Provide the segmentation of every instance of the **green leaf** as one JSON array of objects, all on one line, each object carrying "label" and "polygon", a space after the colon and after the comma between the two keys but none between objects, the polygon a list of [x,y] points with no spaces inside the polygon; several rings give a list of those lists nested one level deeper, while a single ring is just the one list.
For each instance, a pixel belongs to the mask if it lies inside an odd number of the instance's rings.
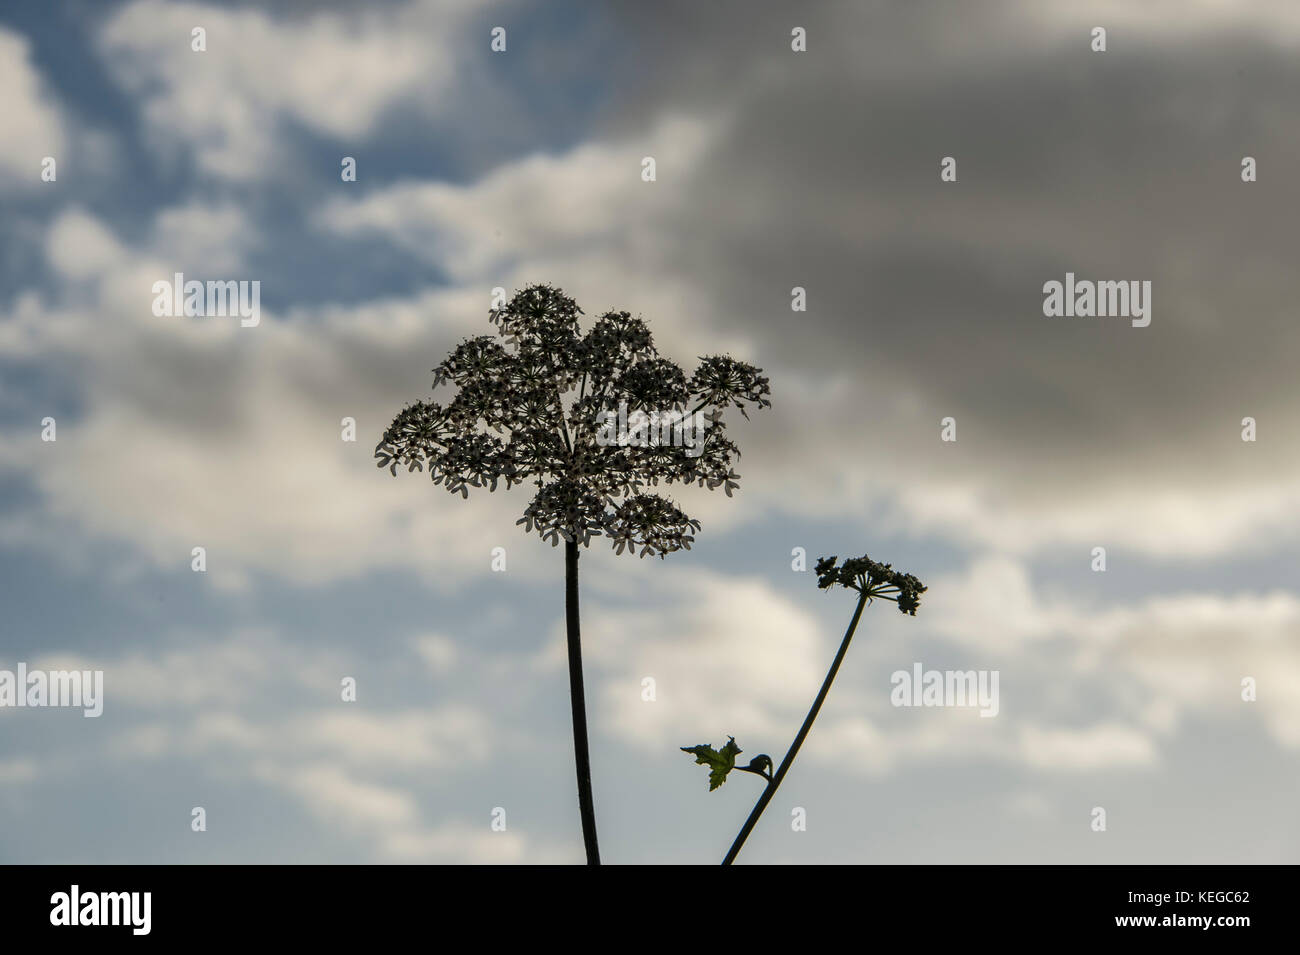
[{"label": "green leaf", "polygon": [[729,737],[729,741],[718,751],[708,744],[702,744],[692,747],[681,747],[682,751],[695,756],[697,764],[708,765],[710,769],[710,791],[714,790],[724,783],[728,774],[735,766],[735,759],[742,751],[735,742],[734,737]]}]

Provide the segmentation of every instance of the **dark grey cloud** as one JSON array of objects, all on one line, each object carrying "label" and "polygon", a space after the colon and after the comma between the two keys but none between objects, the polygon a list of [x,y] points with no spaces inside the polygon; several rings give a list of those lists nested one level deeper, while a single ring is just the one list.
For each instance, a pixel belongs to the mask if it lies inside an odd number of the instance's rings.
[{"label": "dark grey cloud", "polygon": [[[664,268],[691,276],[711,302],[710,324],[744,331],[780,381],[849,375],[859,383],[839,408],[824,409],[840,434],[856,426],[915,466],[928,462],[943,414],[959,418],[968,475],[1031,495],[1046,482],[1061,496],[1136,482],[1199,493],[1227,482],[1251,483],[1300,474],[1292,367],[1300,350],[1290,238],[1297,181],[1287,168],[1300,136],[1292,105],[1300,88],[1300,67],[1257,16],[1198,31],[1186,23],[1159,29],[1123,18],[1111,23],[1108,53],[1093,53],[1082,16],[1040,28],[1065,6],[940,4],[919,3],[747,8],[618,7],[640,49],[623,80],[611,132],[635,140],[653,116],[676,111],[719,120],[719,141],[685,181],[662,178],[658,188],[688,192],[670,223]],[[1042,286],[1070,272],[1080,279],[1150,280],[1154,319],[1147,329],[1120,319],[1045,319]],[[776,455],[809,434],[806,407],[764,436]],[[1243,457],[1239,420],[1253,415],[1270,434]],[[809,312],[792,315],[787,304],[793,284],[808,288]],[[807,27],[809,52],[790,52],[789,29]],[[939,182],[943,156],[958,159],[958,183]],[[1258,159],[1259,182],[1241,182],[1241,157]]]}]

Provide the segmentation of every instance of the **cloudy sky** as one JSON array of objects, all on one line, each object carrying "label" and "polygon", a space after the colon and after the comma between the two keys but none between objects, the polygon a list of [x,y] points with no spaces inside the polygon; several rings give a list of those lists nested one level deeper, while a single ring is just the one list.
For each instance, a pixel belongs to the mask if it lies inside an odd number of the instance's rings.
[{"label": "cloudy sky", "polygon": [[[595,799],[605,862],[717,863],[758,795],[756,779],[735,777],[716,793],[678,747],[735,736],[747,754],[784,752],[829,663],[854,603],[792,568],[792,551],[887,559],[930,585],[916,618],[873,606],[809,742],[740,859],[747,862],[1300,862],[1300,767],[1300,427],[1294,238],[1300,146],[1300,6],[1286,0],[593,4],[422,0],[261,4],[67,1],[0,10],[0,596],[0,667],[103,669],[104,716],[67,709],[0,709],[0,860],[11,862],[581,862],[564,660],[562,553],[515,527],[527,491],[452,497],[421,476],[376,471],[371,449],[397,409],[430,393],[431,369],[463,336],[485,334],[492,289],[555,282],[592,315],[623,308],[649,321],[661,351],[683,363],[722,351],[766,369],[774,408],[729,424],[743,451],[741,492],[680,497],[704,526],[693,551],[640,562],[596,542],[581,564]],[[891,706],[890,673],[914,667],[1000,672],[1000,712]],[[152,284],[174,275],[261,282],[261,321],[154,316]],[[1043,316],[1043,283],[1079,278],[1152,282],[1152,323]],[[957,182],[940,181],[942,158],[956,158]],[[342,678],[356,679],[357,702],[340,700]]]}]

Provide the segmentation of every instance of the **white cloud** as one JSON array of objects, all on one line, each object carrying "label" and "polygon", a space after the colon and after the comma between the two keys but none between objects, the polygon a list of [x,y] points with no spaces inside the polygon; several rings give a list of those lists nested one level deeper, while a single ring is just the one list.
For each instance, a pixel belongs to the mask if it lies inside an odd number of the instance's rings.
[{"label": "white cloud", "polygon": [[526,862],[540,864],[572,863],[580,861],[576,852],[545,850],[539,855],[524,837],[513,831],[491,831],[484,822],[474,825],[452,821],[430,828],[421,828],[392,832],[384,836],[380,844],[381,850],[392,861],[401,863],[438,862],[481,864],[518,864]]},{"label": "white cloud", "polygon": [[[1255,548],[1268,539],[1261,532],[1300,525],[1300,493],[1291,481],[1277,481],[1264,474],[1247,475],[1235,483],[1189,481],[1181,487],[1152,479],[1134,487],[1061,488],[1057,495],[1033,495],[999,488],[997,474],[971,473],[963,483],[921,479],[898,491],[895,522],[919,534],[936,534],[967,545],[1004,550],[1016,554],[1042,553],[1052,548],[1073,547],[1087,550],[1098,541],[1164,559],[1199,559]],[[1231,421],[1224,423],[1225,434],[1233,433]]]},{"label": "white cloud", "polygon": [[428,634],[417,638],[413,643],[414,649],[434,674],[446,673],[455,668],[459,655],[454,641],[440,634]]},{"label": "white cloud", "polygon": [[[431,0],[394,7],[357,9],[345,12],[317,10],[284,18],[253,8],[233,9],[214,5],[135,0],[106,22],[98,44],[110,71],[124,88],[137,97],[153,143],[162,150],[191,149],[200,168],[221,179],[248,180],[270,175],[276,162],[286,159],[281,149],[287,119],[318,133],[346,140],[366,137],[389,108],[404,102],[447,103],[465,43],[462,34],[466,14],[473,8],[467,0]],[[206,53],[191,50],[191,29],[206,29]]]},{"label": "white cloud", "polygon": [[320,748],[352,765],[385,768],[421,768],[443,770],[479,762],[483,757],[482,742],[491,738],[491,725],[476,710],[456,704],[442,704],[423,710],[404,712],[363,711],[354,708],[319,711],[295,721],[293,737],[305,749]]},{"label": "white cloud", "polygon": [[50,156],[58,162],[66,158],[67,135],[61,109],[44,88],[40,75],[33,62],[30,44],[25,37],[0,27],[0,88],[5,91],[4,121],[6,134],[0,139],[0,192],[10,192],[41,187],[55,188],[54,184],[43,183],[40,178],[42,158]]},{"label": "white cloud", "polygon": [[294,793],[312,814],[324,822],[374,841],[377,854],[386,861],[401,863],[508,864],[546,860],[529,857],[529,841],[516,831],[492,832],[487,819],[473,826],[453,819],[431,826],[423,823],[418,805],[410,792],[359,778],[330,763],[287,768],[265,761],[256,767],[256,777]]},{"label": "white cloud", "polygon": [[334,764],[298,765],[288,768],[275,763],[263,762],[256,767],[255,774],[296,794],[311,811],[326,821],[356,829],[400,827],[408,825],[417,818],[416,803],[410,793],[356,779]]},{"label": "white cloud", "polygon": [[1021,752],[1026,763],[1033,768],[1060,771],[1083,772],[1120,767],[1143,767],[1151,765],[1156,759],[1155,743],[1148,734],[1134,728],[1117,724],[1106,724],[1080,729],[1026,727],[1020,737]]},{"label": "white cloud", "polygon": [[[1032,585],[1024,565],[999,556],[975,559],[965,572],[932,581],[924,606],[932,631],[959,645],[1012,656],[1026,667],[1031,660],[1042,675],[1068,674],[1070,683],[1092,692],[1098,706],[1116,706],[1135,723],[1167,737],[1187,715],[1223,721],[1259,717],[1277,743],[1290,748],[1300,747],[1300,648],[1294,639],[1300,632],[1300,598],[1290,592],[1179,592],[1098,608],[1067,594],[1041,592]],[[1114,742],[1114,752],[1141,753],[1134,727],[1123,731],[1133,736],[1125,743],[1111,727],[1097,739]],[[1049,753],[1052,736],[1032,736],[1026,744],[1025,755]],[[1241,700],[1241,680],[1253,676],[1261,689],[1256,703]],[[1042,645],[1051,638],[1062,642],[1055,648]]]},{"label": "white cloud", "polygon": [[478,280],[525,260],[533,270],[597,253],[614,258],[654,254],[653,244],[664,240],[661,230],[666,216],[680,208],[684,190],[641,180],[641,161],[647,150],[653,151],[659,179],[689,176],[719,130],[698,118],[670,116],[637,141],[588,142],[560,155],[535,155],[515,160],[468,186],[434,182],[408,182],[372,192],[356,200],[335,199],[318,216],[319,225],[337,234],[363,237],[379,235],[452,272],[459,281]]},{"label": "white cloud", "polygon": [[1064,0],[1027,4],[1021,10],[1035,21],[1035,27],[1063,31],[1073,25],[1105,26],[1122,40],[1127,32],[1144,39],[1208,34],[1223,35],[1225,31],[1239,30],[1256,34],[1271,43],[1292,48],[1300,39],[1300,8],[1288,0],[1147,0],[1139,5],[1122,0],[1097,0],[1084,4]]},{"label": "white cloud", "polygon": [[[602,675],[599,692],[602,718],[612,733],[642,746],[660,749],[709,741],[716,745],[732,733],[746,749],[763,740],[782,739],[798,725],[797,713],[812,701],[834,649],[828,649],[811,614],[779,595],[761,580],[732,577],[704,571],[641,566],[620,577],[625,592],[630,582],[636,589],[625,602],[615,591],[585,603],[584,656]],[[643,679],[655,680],[656,701],[643,701]],[[556,636],[552,659],[563,659],[563,640]],[[603,578],[596,592],[610,584]]]},{"label": "white cloud", "polygon": [[1051,637],[1063,623],[1073,622],[1074,617],[1063,617],[1056,606],[1042,602],[1033,588],[1027,569],[1021,562],[1003,556],[989,555],[975,559],[964,571],[927,581],[929,588],[924,598],[926,627],[946,637],[987,649],[1015,647],[1024,641]]},{"label": "white cloud", "polygon": [[123,262],[126,251],[109,229],[97,219],[81,210],[70,209],[63,212],[51,223],[46,240],[46,258],[61,276],[75,280],[92,278],[104,274]]},{"label": "white cloud", "polygon": [[[976,668],[1001,669],[1001,713],[990,720],[967,708],[901,710],[890,707],[886,672],[913,651],[893,638],[893,616],[872,620],[872,638],[858,639],[806,746],[806,759],[852,772],[878,774],[957,760],[1015,764],[1035,772],[1064,773],[1152,768],[1159,760],[1161,745],[1190,717],[1262,727],[1280,746],[1300,747],[1300,652],[1290,638],[1300,631],[1300,600],[1291,594],[1172,594],[1096,611],[1081,600],[1038,590],[1021,564],[992,555],[973,561],[967,572],[933,580],[919,617],[902,621],[920,638],[935,636],[982,658]],[[706,741],[716,745],[733,733],[748,755],[788,744],[815,694],[835,649],[814,618],[758,580],[656,568],[604,578],[584,605],[584,656],[598,674],[601,726],[629,744],[655,751]],[[1261,686],[1259,703],[1241,701],[1239,679],[1254,674]],[[564,660],[558,629],[546,654],[552,667]],[[655,679],[656,701],[644,701],[642,680]]]},{"label": "white cloud", "polygon": [[173,269],[187,274],[187,278],[259,278],[265,281],[266,276],[248,275],[246,260],[260,234],[245,209],[230,202],[214,203],[193,199],[184,204],[162,210],[154,219],[150,252]]},{"label": "white cloud", "polygon": [[[472,825],[446,818],[431,822],[425,802],[427,792],[445,787],[468,767],[479,765],[500,749],[498,729],[471,705],[452,701],[425,707],[376,709],[338,701],[338,674],[347,670],[346,658],[338,651],[316,651],[309,655],[266,631],[251,631],[219,640],[180,642],[157,654],[127,653],[104,657],[52,654],[31,662],[33,669],[104,669],[106,737],[99,734],[88,745],[129,766],[198,757],[217,768],[225,781],[256,780],[291,795],[317,820],[364,839],[383,861],[501,863],[569,859],[515,831],[493,833],[488,817]],[[46,771],[82,771],[89,756],[80,745],[0,762],[0,781],[15,784],[38,780]]]},{"label": "white cloud", "polygon": [[875,721],[859,715],[819,720],[804,746],[809,757],[848,774],[880,776],[926,767],[979,763],[1018,767],[1036,772],[1063,774],[1151,768],[1158,759],[1158,742],[1149,732],[1118,722],[1081,726],[1067,726],[1052,722],[1050,712],[982,719],[970,709],[938,708],[926,710],[908,710],[906,720]]}]

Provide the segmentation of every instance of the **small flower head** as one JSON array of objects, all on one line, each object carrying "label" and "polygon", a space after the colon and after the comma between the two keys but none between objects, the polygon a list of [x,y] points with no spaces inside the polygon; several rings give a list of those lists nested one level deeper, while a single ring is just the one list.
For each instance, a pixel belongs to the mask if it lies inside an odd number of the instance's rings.
[{"label": "small flower head", "polygon": [[928,589],[915,576],[893,570],[891,564],[876,562],[865,555],[858,558],[847,559],[841,564],[836,556],[820,558],[815,567],[819,587],[824,590],[838,585],[863,593],[869,601],[878,598],[895,601],[900,611],[914,616],[919,606],[920,595]]}]

